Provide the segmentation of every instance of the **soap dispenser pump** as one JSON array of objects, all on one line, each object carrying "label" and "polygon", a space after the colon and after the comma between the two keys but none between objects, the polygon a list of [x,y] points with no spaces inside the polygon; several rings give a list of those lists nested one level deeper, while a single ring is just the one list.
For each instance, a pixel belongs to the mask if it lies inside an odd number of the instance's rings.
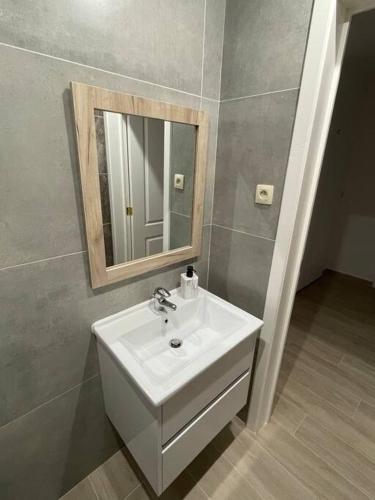
[{"label": "soap dispenser pump", "polygon": [[186,272],[181,274],[181,294],[182,298],[187,299],[192,299],[198,297],[198,277],[192,265],[188,265]]}]

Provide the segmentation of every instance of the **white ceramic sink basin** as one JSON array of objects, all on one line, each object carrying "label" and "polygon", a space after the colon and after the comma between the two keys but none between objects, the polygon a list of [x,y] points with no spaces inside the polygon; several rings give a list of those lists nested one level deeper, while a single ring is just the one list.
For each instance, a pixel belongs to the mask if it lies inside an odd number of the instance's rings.
[{"label": "white ceramic sink basin", "polygon": [[[199,287],[199,294],[196,299],[186,300],[180,297],[176,288],[169,299],[177,305],[177,310],[160,315],[156,313],[150,300],[94,323],[91,328],[99,340],[118,362],[155,407],[162,404],[200,373],[250,335],[254,335],[264,325],[262,321]],[[170,340],[176,338],[182,340],[181,348],[172,348],[169,344]]]}]

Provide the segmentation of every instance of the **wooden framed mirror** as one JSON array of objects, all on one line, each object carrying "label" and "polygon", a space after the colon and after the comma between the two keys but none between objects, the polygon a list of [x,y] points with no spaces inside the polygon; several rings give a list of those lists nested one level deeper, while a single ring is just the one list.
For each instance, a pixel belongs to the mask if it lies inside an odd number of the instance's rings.
[{"label": "wooden framed mirror", "polygon": [[208,126],[207,114],[201,111],[100,88],[72,81],[75,121],[92,288],[96,288],[199,256],[201,251]]}]

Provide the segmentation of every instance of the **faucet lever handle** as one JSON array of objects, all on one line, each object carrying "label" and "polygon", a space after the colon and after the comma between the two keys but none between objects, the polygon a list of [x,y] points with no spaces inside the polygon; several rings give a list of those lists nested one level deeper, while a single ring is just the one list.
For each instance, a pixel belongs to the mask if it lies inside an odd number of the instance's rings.
[{"label": "faucet lever handle", "polygon": [[166,298],[171,296],[171,293],[166,289],[162,287],[158,287],[154,290],[153,295],[153,297],[156,298]]}]

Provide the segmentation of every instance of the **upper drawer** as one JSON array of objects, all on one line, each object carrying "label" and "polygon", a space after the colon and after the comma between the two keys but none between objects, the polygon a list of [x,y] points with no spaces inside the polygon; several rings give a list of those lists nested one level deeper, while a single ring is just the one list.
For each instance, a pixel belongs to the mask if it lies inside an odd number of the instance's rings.
[{"label": "upper drawer", "polygon": [[258,335],[253,335],[242,342],[203,372],[163,405],[162,410],[162,444],[166,443],[170,439],[183,427],[191,420],[216,397],[223,391],[238,377],[247,370],[251,369],[256,339]]}]

